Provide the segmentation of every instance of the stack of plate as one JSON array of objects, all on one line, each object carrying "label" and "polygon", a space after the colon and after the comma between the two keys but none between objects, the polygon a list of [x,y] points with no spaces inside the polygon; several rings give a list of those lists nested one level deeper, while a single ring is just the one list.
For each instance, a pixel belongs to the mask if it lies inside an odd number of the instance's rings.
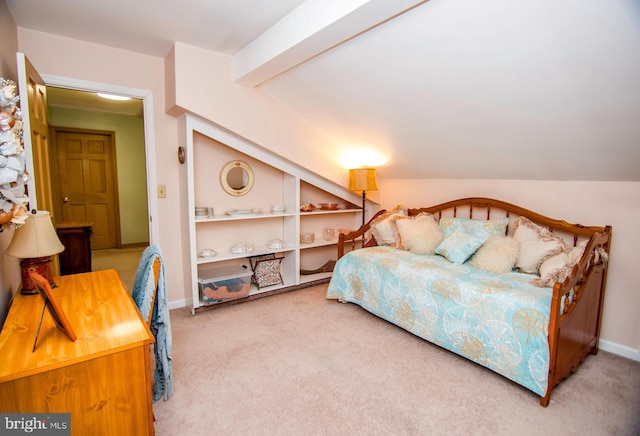
[{"label": "stack of plate", "polygon": [[198,218],[208,218],[209,216],[209,208],[207,207],[195,207],[195,217]]}]

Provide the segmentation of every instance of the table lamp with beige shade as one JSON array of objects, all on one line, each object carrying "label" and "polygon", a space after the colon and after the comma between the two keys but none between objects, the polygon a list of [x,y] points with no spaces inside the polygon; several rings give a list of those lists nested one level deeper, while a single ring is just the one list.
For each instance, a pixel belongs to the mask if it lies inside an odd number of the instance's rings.
[{"label": "table lamp with beige shade", "polygon": [[28,216],[23,225],[16,229],[12,239],[6,251],[8,255],[22,259],[20,263],[22,280],[22,294],[37,294],[38,290],[29,276],[29,271],[35,271],[48,280],[50,284],[54,287],[52,264],[52,256],[65,250],[55,231],[49,211],[39,211],[33,210]]}]

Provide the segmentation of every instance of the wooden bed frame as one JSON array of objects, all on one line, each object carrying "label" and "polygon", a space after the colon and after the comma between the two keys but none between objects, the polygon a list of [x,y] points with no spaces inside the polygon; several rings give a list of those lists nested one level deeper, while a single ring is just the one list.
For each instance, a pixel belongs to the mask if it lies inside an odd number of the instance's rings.
[{"label": "wooden bed frame", "polygon": [[[575,245],[582,240],[588,240],[583,256],[573,270],[571,275],[562,282],[556,282],[553,286],[548,336],[549,344],[549,365],[548,386],[545,396],[540,398],[540,404],[544,407],[548,406],[552,389],[577,370],[589,353],[597,354],[608,262],[612,227],[584,226],[550,218],[516,205],[502,201],[488,198],[465,198],[447,202],[439,205],[407,210],[411,217],[423,212],[430,213],[439,218],[443,216],[482,219],[513,218],[523,216],[540,225],[549,228],[555,235],[564,237]],[[367,237],[371,222],[386,211],[382,210],[358,230],[345,234],[340,234],[338,240],[338,258],[342,257],[347,249],[351,250],[363,247],[369,247],[378,245],[373,237]]]}]

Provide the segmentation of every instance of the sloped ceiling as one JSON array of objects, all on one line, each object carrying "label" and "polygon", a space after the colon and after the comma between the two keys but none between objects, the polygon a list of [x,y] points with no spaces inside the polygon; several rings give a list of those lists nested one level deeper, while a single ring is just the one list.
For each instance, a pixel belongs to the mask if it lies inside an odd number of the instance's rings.
[{"label": "sloped ceiling", "polygon": [[[344,146],[374,150],[384,158],[378,173],[385,178],[480,178],[506,179],[640,181],[640,3],[636,0],[482,0],[428,0],[341,43],[259,85],[263,91],[276,98],[332,140]],[[243,0],[167,2],[150,0],[101,2],[6,0],[18,26],[25,27],[162,57],[176,41],[234,55],[302,4],[301,0]]]}]

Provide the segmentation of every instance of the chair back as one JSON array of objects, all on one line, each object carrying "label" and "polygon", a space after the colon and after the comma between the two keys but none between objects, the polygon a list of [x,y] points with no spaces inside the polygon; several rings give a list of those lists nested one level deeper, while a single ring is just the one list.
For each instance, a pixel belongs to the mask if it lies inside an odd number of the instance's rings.
[{"label": "chair back", "polygon": [[152,298],[151,299],[151,303],[147,319],[147,326],[151,326],[152,317],[158,288],[159,275],[161,267],[161,261],[160,257],[156,256],[153,265],[154,282]]}]

